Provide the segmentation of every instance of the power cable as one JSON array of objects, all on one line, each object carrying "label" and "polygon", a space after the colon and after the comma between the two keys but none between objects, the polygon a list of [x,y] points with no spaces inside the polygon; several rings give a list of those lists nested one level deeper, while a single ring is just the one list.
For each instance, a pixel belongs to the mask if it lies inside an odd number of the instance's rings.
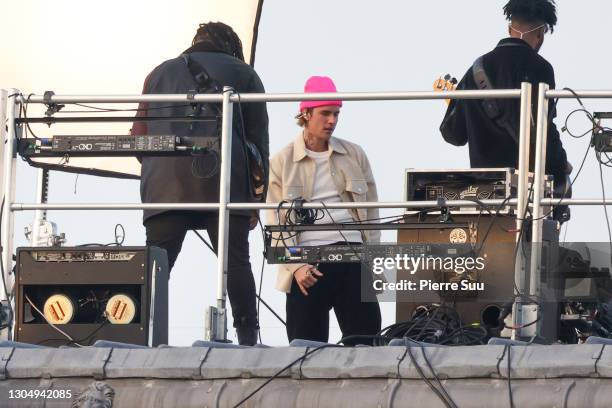
[{"label": "power cable", "polygon": [[216,253],[211,243],[210,243],[196,230],[192,230],[194,233],[205,245],[207,247],[214,253]]},{"label": "power cable", "polygon": [[[257,305],[257,319],[259,323],[260,317],[260,303],[263,303],[266,308],[286,327],[286,322],[276,313],[274,309],[265,302],[261,296],[263,284],[263,276],[265,268],[265,248],[262,254],[262,262],[260,274],[260,280],[259,285],[258,292],[256,296],[258,300]],[[262,235],[263,244],[265,247],[265,237],[264,228],[262,224],[261,220],[258,213],[257,219]],[[259,332],[259,337],[260,343],[263,343],[261,337],[261,329]]]},{"label": "power cable", "polygon": [[415,311],[411,320],[394,323],[382,329],[377,333],[375,345],[385,345],[395,338],[401,338],[418,343],[423,342],[455,346],[482,344],[488,335],[487,331],[478,324],[464,325],[455,309],[446,305],[431,304],[426,306],[421,306]]},{"label": "power cable", "polygon": [[[340,235],[346,244],[348,246],[351,248],[355,246],[354,244],[348,241],[346,237],[342,232],[340,228],[338,226],[337,230]],[[321,203],[328,215],[330,219],[334,225],[338,225],[335,221],[329,210],[326,205],[324,201],[319,202]],[[362,259],[360,255],[355,250],[355,256],[360,260],[358,261],[362,262]]]},{"label": "power cable", "polygon": [[440,390],[446,398],[447,400],[453,408],[457,408],[457,406],[452,399],[448,393],[434,369],[430,361],[427,356],[425,348],[421,343],[420,345],[421,353],[431,373],[434,377],[437,383]]},{"label": "power cable", "polygon": [[[20,109],[20,115],[19,115],[21,118],[21,112],[23,112],[23,119],[25,119],[26,128],[34,139],[39,140],[41,139],[35,134],[31,128],[29,123],[27,120],[27,109],[29,102],[30,98],[35,94],[31,93],[30,93],[27,97],[25,102],[21,104]],[[26,137],[27,139],[27,134]]]},{"label": "power cable", "polygon": [[[125,229],[122,224],[118,223],[115,226],[114,232],[115,236],[115,243],[117,246],[121,246],[124,242],[126,233],[125,234]],[[122,230],[121,234],[117,233],[119,228]]]},{"label": "power cable", "polygon": [[601,185],[603,204],[604,213],[606,221],[608,235],[609,237],[610,253],[611,261],[612,263],[612,232],[610,227],[610,223],[607,209],[606,200],[605,188],[604,184],[602,163],[599,160],[599,172]]},{"label": "power cable", "polygon": [[[405,339],[408,341],[414,343],[414,346],[409,344],[406,345],[406,350],[411,359],[411,361],[420,377],[440,399],[446,407],[457,408],[457,406],[449,395],[432,365],[422,344],[411,339]],[[428,367],[438,386],[437,388],[425,374],[420,365],[412,353],[412,348],[417,346],[420,347],[423,357]],[[385,341],[386,337],[376,334],[378,335],[351,335],[342,338],[337,344],[343,343],[344,344],[350,340],[360,340],[364,339],[373,340],[381,340]]]},{"label": "power cable", "polygon": [[[260,305],[262,301],[261,295],[263,284],[263,276],[265,265],[265,241],[266,243],[264,229],[259,216],[259,212],[257,210],[257,221],[261,231],[262,235],[262,243],[264,246],[264,250],[262,253],[262,262],[260,274],[259,289],[258,287],[257,299],[258,299],[256,308],[257,312],[257,321],[260,322]],[[258,331],[259,342],[263,345],[261,334],[261,330]]]},{"label": "power cable", "polygon": [[[566,117],[565,124],[562,130],[566,131],[571,137],[580,138],[585,136],[590,133],[594,134],[598,130],[602,131],[606,130],[610,131],[612,129],[608,127],[602,127],[595,119],[593,114],[588,110],[586,108],[582,101],[575,91],[567,87],[563,89],[571,92],[581,107],[573,111]],[[610,167],[611,158],[606,152],[599,152],[595,151],[595,156],[598,162],[600,180],[602,192],[603,206],[610,246],[610,255],[612,259],[612,233],[607,208],[604,182],[603,177],[603,170],[602,165]],[[569,129],[567,124],[570,117],[577,112],[583,112],[592,125],[591,129],[579,135],[574,135]],[[570,185],[571,187],[583,168],[589,149],[592,146],[589,144],[586,151],[579,170],[576,176]],[[604,162],[601,158],[602,153],[605,155],[608,160]]]},{"label": "power cable", "polygon": [[42,317],[47,324],[48,324],[55,330],[61,334],[70,341],[70,342],[75,344],[80,347],[84,347],[84,346],[75,341],[71,336],[62,330],[60,329],[54,324],[49,321],[41,310],[34,305],[34,304],[28,296],[29,295],[24,295],[25,300],[29,303],[32,308]]},{"label": "power cable", "polygon": [[[64,341],[66,345],[74,344],[80,347],[85,347],[91,345],[91,338],[101,330],[105,326],[110,323],[107,319],[102,322],[93,330],[87,335],[79,339],[72,341],[67,341],[63,338],[53,338],[45,339],[36,343],[38,345],[42,345],[46,343],[51,342]],[[87,345],[83,345],[86,341],[89,343]]]},{"label": "power cable", "polygon": [[89,105],[78,103],[73,103],[71,104],[90,109],[88,110],[62,110],[61,113],[96,113],[119,112],[134,112],[149,111],[165,109],[171,108],[190,107],[192,104],[180,104],[161,106],[157,107],[139,108],[128,108],[124,109],[118,108],[105,108]]},{"label": "power cable", "polygon": [[[435,387],[423,372],[420,366],[412,354],[411,347],[407,346],[407,351],[411,358],[411,360],[417,371],[423,380],[440,399],[447,408],[457,408],[457,406],[452,400],[444,388],[432,367],[432,374],[437,380],[441,388],[439,389]],[[310,355],[324,348],[337,347],[337,344],[325,344],[307,351],[304,355],[296,359],[278,371],[261,385],[235,405],[234,408],[236,408],[242,405],[275,379],[279,377],[284,372],[297,363],[304,360]],[[353,337],[368,337],[370,338],[378,336],[348,336],[339,341],[339,343]],[[431,364],[428,361],[427,357],[424,352],[424,358],[431,368]]]},{"label": "power cable", "polygon": [[294,365],[299,362],[304,360],[310,355],[322,349],[332,347],[337,347],[336,345],[330,344],[326,344],[314,348],[308,351],[303,355],[290,363],[278,371],[261,385],[235,405],[232,407],[236,408],[242,405],[275,379],[279,377],[282,373],[289,369]]},{"label": "power cable", "polygon": [[425,375],[422,369],[416,360],[416,359],[412,352],[412,347],[407,344],[406,349],[412,363],[421,378],[438,397],[444,405],[448,408],[457,408],[457,407],[452,400],[447,399],[445,395],[436,387],[434,385]]},{"label": "power cable", "polygon": [[[582,108],[574,110],[566,117],[564,127],[562,128],[562,132],[566,132],[573,138],[579,139],[594,131],[598,127],[591,113],[585,108],[580,99],[570,88],[564,88],[574,94]],[[568,124],[569,117],[577,112],[583,112],[592,123],[593,127],[584,133],[577,135],[570,131]],[[566,198],[567,192],[571,189],[581,173],[590,149],[590,141],[581,162],[581,163],[574,177],[571,181],[569,187],[565,189],[557,204],[553,204],[551,210],[542,216],[533,220],[538,220],[548,218],[553,212],[555,206],[559,205],[562,200]]]},{"label": "power cable", "polygon": [[[259,302],[263,303],[266,308],[282,323],[286,326],[286,322],[278,315],[270,305],[261,298],[261,291],[263,275],[263,271],[265,266],[265,256],[262,261],[262,267],[260,277],[261,275],[260,282],[259,293],[256,293],[256,298],[258,299],[257,310],[257,318],[259,322]],[[215,251],[211,244],[207,242],[203,236],[196,230],[192,230],[205,245],[215,254]],[[261,227],[261,222],[258,217],[258,221]],[[261,343],[261,336],[260,341]]]},{"label": "power cable", "polygon": [[[101,246],[122,246],[126,236],[125,229],[121,223],[116,223],[114,230],[114,241],[109,243],[104,244],[100,243],[88,243],[76,245],[78,247]],[[121,229],[122,233],[118,233],[119,229]]]},{"label": "power cable", "polygon": [[273,308],[266,303],[259,295],[256,295],[259,301],[261,301],[268,310],[285,326],[286,326],[286,322],[275,312]]},{"label": "power cable", "polygon": [[514,403],[512,390],[511,377],[511,345],[507,345],[508,359],[508,367],[507,381],[509,397],[510,407],[514,408]]},{"label": "power cable", "polygon": [[[561,130],[568,133],[572,137],[578,139],[583,137],[590,133],[594,132],[597,128],[601,128],[596,122],[593,116],[586,108],[577,94],[570,88],[563,88],[573,94],[575,98],[582,107],[571,112],[566,117],[564,126]],[[577,112],[581,112],[585,114],[593,126],[586,132],[579,134],[575,134],[569,129],[568,124],[569,118]],[[575,183],[581,173],[587,158],[590,147],[590,142],[586,150],[578,170],[576,174],[570,183],[569,188],[566,188],[562,196],[557,204],[553,204],[551,210],[539,218],[531,218],[531,222],[547,218],[554,211],[554,207],[559,204],[566,197],[567,193]],[[514,262],[516,265],[516,257],[525,226],[526,216],[529,208],[527,205],[525,211],[521,219],[521,228],[514,253]],[[514,279],[514,287],[519,297],[525,297],[530,300],[534,301],[533,297],[522,294],[518,289],[516,283],[516,279]],[[512,327],[504,326],[509,329],[518,329],[529,326],[538,322],[540,318],[539,315],[536,320],[520,327]],[[533,192],[533,184],[532,182],[530,194]],[[612,237],[610,240],[612,246]],[[535,304],[539,304],[536,300]]]}]

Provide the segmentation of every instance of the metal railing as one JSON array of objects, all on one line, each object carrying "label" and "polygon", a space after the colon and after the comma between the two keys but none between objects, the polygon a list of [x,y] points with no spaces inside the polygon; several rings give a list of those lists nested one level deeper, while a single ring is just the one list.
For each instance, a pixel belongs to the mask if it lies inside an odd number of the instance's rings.
[{"label": "metal railing", "polygon": [[[43,210],[132,210],[155,209],[186,209],[219,210],[217,282],[217,312],[219,317],[211,340],[226,340],[227,324],[226,311],[228,211],[238,209],[278,209],[278,203],[233,203],[229,202],[231,160],[232,116],[234,103],[270,102],[291,102],[307,100],[335,100],[354,101],[472,99],[520,99],[519,180],[517,198],[509,200],[508,204],[517,206],[517,214],[523,214],[528,205],[528,166],[531,120],[531,84],[523,83],[520,90],[457,91],[445,92],[395,92],[288,94],[236,94],[227,86],[220,95],[200,94],[196,95],[176,94],[150,95],[53,95],[49,100],[38,94],[28,97],[27,103],[128,103],[151,102],[208,102],[223,103],[221,144],[220,203],[143,203],[107,204],[103,203],[81,204],[15,203],[15,193],[17,128],[15,120],[18,105],[26,103],[25,99],[16,89],[0,90],[0,120],[4,114],[8,122],[8,132],[3,125],[0,134],[5,143],[1,144],[0,151],[5,159],[2,168],[2,190],[3,197],[1,235],[3,273],[11,292],[13,237],[13,220],[15,211]],[[554,97],[573,97],[572,93],[560,91],[547,91],[547,85],[540,85],[537,136],[536,169],[536,187],[534,193],[534,211],[541,211],[541,205],[559,204],[559,199],[542,199],[541,183],[543,179],[547,117],[547,99]],[[406,208],[436,206],[438,202],[430,201],[414,202],[370,202],[325,204],[326,208]],[[526,279],[522,256],[519,251],[519,260],[516,265],[515,276],[519,292],[524,293]],[[600,205],[607,202],[595,199],[563,199],[560,204],[585,205]],[[521,309],[521,297],[517,296],[513,315],[515,327],[520,327],[523,317]],[[602,98],[612,96],[612,92],[585,91],[576,93],[582,97]],[[474,202],[465,200],[448,200],[447,205],[456,207],[473,206]],[[539,223],[539,235],[534,231],[534,240],[541,237],[541,221],[534,214],[534,229]],[[484,205],[500,205],[505,200],[481,200]],[[304,208],[324,208],[321,203],[305,203]],[[517,219],[517,230],[522,227],[522,220]],[[289,208],[288,203],[280,208]],[[4,298],[8,298],[8,293],[3,293]]]},{"label": "metal railing", "polygon": [[[537,299],[541,293],[541,254],[542,246],[537,244],[542,242],[543,224],[543,205],[550,204],[585,205],[611,205],[612,201],[605,198],[599,199],[567,199],[559,200],[543,199],[543,191],[541,183],[536,182],[534,187],[532,220],[532,249],[530,261],[530,277],[529,296]],[[535,166],[534,180],[542,180],[545,175],[546,153],[548,130],[549,106],[549,100],[557,98],[612,98],[612,91],[588,91],[550,90],[548,84],[540,83],[538,90],[537,122]],[[539,323],[528,329],[529,333],[522,333],[531,337],[539,334],[540,324],[537,316],[539,305],[532,305],[528,320]]]}]

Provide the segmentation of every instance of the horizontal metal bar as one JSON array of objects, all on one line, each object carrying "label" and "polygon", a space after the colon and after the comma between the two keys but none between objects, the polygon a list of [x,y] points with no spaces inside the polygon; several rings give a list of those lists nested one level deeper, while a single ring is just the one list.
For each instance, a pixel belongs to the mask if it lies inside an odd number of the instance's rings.
[{"label": "horizontal metal bar", "polygon": [[612,90],[581,90],[575,91],[575,96],[572,92],[565,90],[550,90],[545,93],[547,99],[560,98],[574,98],[577,96],[581,98],[612,98]]},{"label": "horizontal metal bar", "polygon": [[213,117],[199,116],[191,117],[193,116],[172,116],[168,117],[158,116],[151,117],[123,116],[119,116],[115,117],[111,116],[99,116],[95,117],[41,117],[22,119],[17,119],[14,121],[18,124],[29,123],[41,123],[45,124],[64,123],[79,123],[116,122],[140,122],[161,121],[184,122],[214,122],[220,120],[220,118]]},{"label": "horizontal metal bar", "polygon": [[[470,90],[439,92],[430,91],[414,92],[362,92],[340,93],[292,93],[266,94],[260,93],[233,95],[230,99],[233,103],[242,102],[286,102],[310,100],[328,100],[359,101],[386,100],[413,100],[436,99],[455,99],[520,98],[520,90]],[[150,102],[222,102],[222,94],[197,94],[188,100],[188,94],[148,94],[146,95],[55,95],[49,100],[53,103],[127,103]],[[35,95],[28,98],[28,103],[46,103],[42,95]],[[19,103],[25,103],[25,99],[20,99]]]},{"label": "horizontal metal bar", "polygon": [[452,223],[376,223],[346,224],[339,223],[337,224],[328,224],[290,225],[286,224],[282,225],[266,225],[265,229],[270,232],[289,232],[312,231],[356,230],[399,230],[422,229],[434,229],[447,228],[451,225],[455,228],[469,228],[469,224],[465,223]]},{"label": "horizontal metal bar", "polygon": [[[222,94],[198,94],[191,98],[191,95],[183,94],[140,94],[136,95],[55,95],[51,97],[49,101],[53,103],[73,104],[74,103],[125,103],[156,102],[180,102],[184,103],[201,102],[212,102],[221,103],[223,99]],[[17,103],[47,103],[42,95],[33,95],[28,98],[17,99]]]},{"label": "horizontal metal bar", "polygon": [[[39,209],[52,210],[140,210],[145,209],[149,210],[168,209],[197,210],[216,210],[220,207],[218,203],[101,203],[70,204],[60,203],[56,204],[20,203],[14,203],[11,207],[11,211],[26,211]],[[302,208],[315,209],[342,209],[375,208],[435,208],[439,206],[436,201],[412,201],[408,202],[345,202],[324,204],[318,203],[304,203]],[[612,205],[612,199],[606,199],[605,203],[602,199],[571,199],[545,198],[541,200],[541,205]],[[278,208],[278,203],[228,203],[227,207],[232,210],[273,210]],[[466,200],[450,200],[445,202],[447,207],[473,207],[477,205],[475,202]],[[485,205],[489,206],[491,211],[497,206],[501,205],[504,200],[498,199],[480,200]],[[506,206],[516,206],[518,200],[514,198],[507,201]],[[286,203],[280,208],[287,209],[291,207],[291,203]]]},{"label": "horizontal metal bar", "polygon": [[604,200],[600,198],[601,199],[565,199],[561,200],[558,198],[545,198],[541,200],[541,205],[603,205],[612,205],[612,198]]},{"label": "horizontal metal bar", "polygon": [[[303,204],[303,208],[316,209],[347,209],[370,208],[435,208],[439,207],[437,201],[411,201],[407,202],[343,202],[324,204],[312,202]],[[271,203],[254,204],[252,203],[230,203],[227,208],[234,209],[277,209],[279,204]],[[445,202],[447,207],[473,207],[478,205],[474,201],[464,200],[449,200]],[[484,204],[494,208],[502,204],[505,201],[501,199],[490,199],[488,200],[479,200]],[[517,202],[517,198],[507,200],[507,205],[514,206]],[[291,204],[287,203],[280,208],[286,209],[291,207]]]},{"label": "horizontal metal bar", "polygon": [[[389,92],[362,92],[340,93],[292,93],[264,94],[258,93],[234,95],[230,98],[232,102],[287,102],[307,100],[334,100],[341,99],[345,101],[398,100],[451,99],[457,99],[520,98],[520,89],[507,89],[505,90],[469,90],[438,92],[431,91]],[[184,102],[188,103],[199,102],[222,102],[222,94],[197,94],[193,96],[185,94],[148,94],[144,95],[55,95],[49,100],[53,103],[126,103],[153,102]],[[612,98],[612,90],[584,90],[575,92],[580,98]],[[576,98],[572,92],[565,90],[550,90],[546,92],[546,98]],[[28,103],[46,103],[42,95],[33,95],[28,99]],[[25,97],[16,101],[19,103],[26,103]]]},{"label": "horizontal metal bar", "polygon": [[[129,210],[152,209],[199,209],[214,210],[220,208],[218,203],[115,203],[58,204],[14,203],[11,207],[11,211],[20,211],[41,209],[52,210]],[[316,203],[304,203],[302,208],[321,209],[333,209],[376,208],[434,208],[438,207],[437,201],[412,201],[410,202],[344,202],[324,204]],[[227,208],[234,210],[269,209],[278,209],[278,203],[228,203]],[[472,201],[464,200],[446,201],[447,206],[458,207],[473,207],[477,204]],[[481,200],[483,204],[493,207],[500,205],[504,200],[497,199],[493,200]],[[286,203],[280,208],[287,209],[291,207],[291,203]],[[508,200],[508,205],[516,204],[516,199]]]},{"label": "horizontal metal bar", "polygon": [[414,92],[367,92],[345,93],[328,93],[306,94],[302,93],[290,94],[245,94],[232,97],[232,102],[286,102],[308,100],[336,100],[340,99],[344,101],[374,101],[397,100],[462,99],[485,99],[492,98],[501,99],[520,98],[520,90],[498,90],[480,91],[469,90],[467,91],[458,91],[436,92],[432,91]]},{"label": "horizontal metal bar", "polygon": [[183,210],[218,210],[220,204],[216,203],[116,203],[95,203],[73,204],[62,203],[56,204],[14,203],[11,207],[11,211],[26,211],[39,209],[54,210],[144,210],[176,209]]}]

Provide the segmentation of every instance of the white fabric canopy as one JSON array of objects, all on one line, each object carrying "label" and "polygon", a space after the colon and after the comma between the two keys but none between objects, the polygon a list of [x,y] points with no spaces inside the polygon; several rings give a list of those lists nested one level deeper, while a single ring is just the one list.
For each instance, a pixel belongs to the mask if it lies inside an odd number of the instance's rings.
[{"label": "white fabric canopy", "polygon": [[[110,0],[106,8],[86,10],[76,0],[63,2],[35,3],[26,1],[17,6],[24,15],[32,16],[33,21],[20,39],[28,46],[9,48],[6,60],[14,61],[14,70],[6,66],[0,70],[3,81],[0,87],[18,87],[26,95],[31,92],[41,94],[46,90],[54,90],[56,94],[135,94],[139,92],[146,75],[155,65],[178,55],[189,46],[199,23],[217,21],[230,25],[241,38],[245,59],[253,65],[258,26],[263,0],[180,0],[172,2],[169,9],[167,2],[137,1],[127,3],[116,0]],[[97,157],[93,158],[40,158],[32,159],[32,165],[57,170],[103,176],[136,178],[140,177],[140,163],[133,157]],[[47,137],[56,134],[126,134],[126,126],[96,123],[62,128],[59,124],[43,130],[49,133],[38,136]],[[0,33],[13,30],[12,35],[24,29],[8,24]],[[37,108],[32,104],[28,112],[29,117],[36,116]],[[116,113],[124,117],[134,112]],[[65,110],[74,109],[75,105],[68,105]],[[141,13],[142,19],[133,19]]]}]

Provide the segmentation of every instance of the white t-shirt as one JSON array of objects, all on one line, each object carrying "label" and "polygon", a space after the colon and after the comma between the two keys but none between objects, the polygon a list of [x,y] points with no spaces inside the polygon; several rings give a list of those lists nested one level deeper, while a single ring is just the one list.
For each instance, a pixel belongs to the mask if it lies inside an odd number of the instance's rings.
[{"label": "white t-shirt", "polygon": [[[341,198],[337,190],[331,175],[330,162],[330,150],[322,152],[316,152],[306,149],[307,154],[315,163],[314,186],[311,199],[311,202],[325,202],[325,204],[337,203],[341,202]],[[343,242],[345,239],[350,242],[362,242],[361,232],[356,230],[344,230],[341,235],[339,231],[335,230],[331,231],[305,231],[300,233],[297,238],[299,245],[306,246],[315,246],[326,245],[337,242]],[[347,209],[330,209],[327,210],[323,209],[324,217],[314,223],[318,224],[352,222],[353,218]]]}]

